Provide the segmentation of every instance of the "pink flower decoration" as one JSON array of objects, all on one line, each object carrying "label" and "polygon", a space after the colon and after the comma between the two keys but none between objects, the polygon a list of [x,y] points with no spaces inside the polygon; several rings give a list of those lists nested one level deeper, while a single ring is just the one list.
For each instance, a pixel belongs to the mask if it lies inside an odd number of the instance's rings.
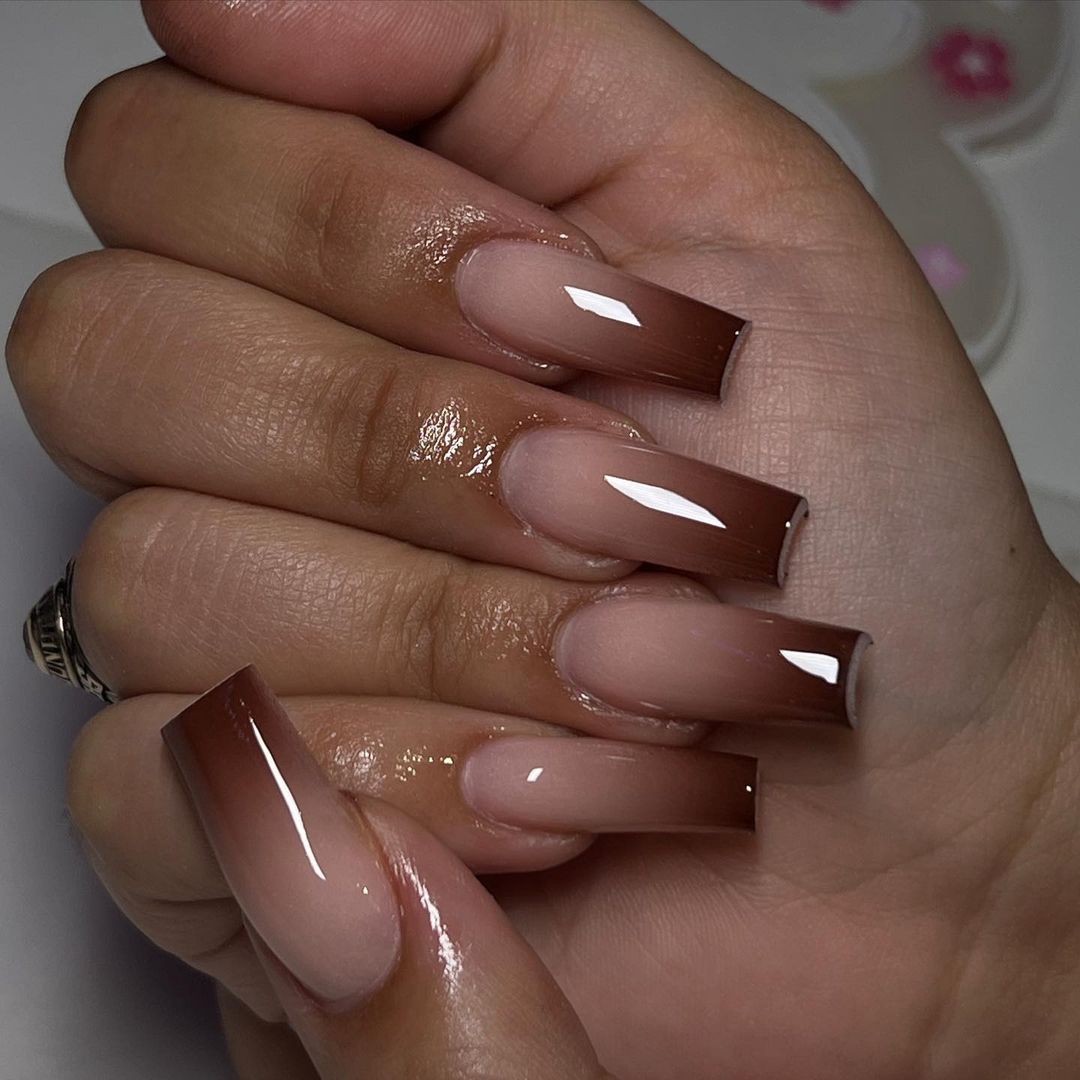
[{"label": "pink flower decoration", "polygon": [[992,37],[978,38],[963,29],[948,31],[932,45],[929,55],[929,66],[940,78],[949,92],[957,96],[972,99],[983,96],[1005,96],[1012,89],[1012,81],[1008,69],[1008,51],[1001,41]]},{"label": "pink flower decoration", "polygon": [[969,272],[968,268],[948,245],[938,243],[920,246],[914,250],[914,254],[929,283],[940,294],[955,288],[967,279]]}]

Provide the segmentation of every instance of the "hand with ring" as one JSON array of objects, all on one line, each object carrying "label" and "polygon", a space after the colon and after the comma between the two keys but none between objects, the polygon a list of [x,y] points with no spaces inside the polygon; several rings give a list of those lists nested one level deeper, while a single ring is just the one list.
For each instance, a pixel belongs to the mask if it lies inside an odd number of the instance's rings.
[{"label": "hand with ring", "polygon": [[110,78],[86,98],[66,159],[72,191],[107,248],[52,267],[29,288],[7,343],[12,380],[44,448],[80,484],[108,500],[62,585],[36,608],[27,637],[43,667],[117,698],[82,732],[71,761],[70,808],[95,868],[123,911],[153,941],[218,980],[229,1047],[242,1080],[448,1077],[804,1080],[1069,1076],[1077,1061],[1079,846],[1080,590],[1046,550],[994,415],[946,319],[906,250],[858,182],[807,127],[709,61],[641,7],[592,3],[157,3],[144,6],[167,59]]}]

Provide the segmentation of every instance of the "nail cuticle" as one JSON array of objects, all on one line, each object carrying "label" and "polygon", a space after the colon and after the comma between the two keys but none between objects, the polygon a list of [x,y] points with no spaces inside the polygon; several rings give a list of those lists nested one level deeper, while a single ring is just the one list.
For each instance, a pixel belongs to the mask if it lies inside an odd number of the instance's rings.
[{"label": "nail cuticle", "polygon": [[791,557],[799,534],[804,526],[809,515],[809,504],[804,497],[792,512],[790,517],[786,524],[784,536],[777,554],[775,584],[782,588],[786,583],[790,567]]},{"label": "nail cuticle", "polygon": [[[524,230],[520,231],[492,232],[478,240],[472,236],[462,239],[456,246],[452,272],[445,275],[451,289],[456,292],[456,284],[463,269],[477,251],[489,243],[498,242],[538,245],[551,248],[579,258],[602,262],[604,256],[588,238],[576,241],[566,233],[555,234]],[[488,346],[503,356],[542,374],[566,372],[568,367],[560,362],[544,359],[516,348],[489,332],[485,327],[474,320],[465,306],[459,304],[459,308],[466,324],[483,339]],[[449,257],[442,262],[450,263]]]},{"label": "nail cuticle", "polygon": [[[663,732],[674,737],[675,745],[692,745],[704,738],[712,729],[712,725],[703,721],[682,719],[668,715],[637,712],[613,705],[576,682],[570,673],[572,665],[563,661],[565,650],[562,643],[567,629],[577,614],[596,605],[605,605],[650,595],[649,587],[617,583],[597,596],[590,597],[566,610],[555,628],[551,641],[551,666],[555,677],[564,687],[570,700],[579,708],[604,721],[604,728],[614,739],[620,736],[620,727],[629,738],[640,732]],[[698,599],[705,588],[687,579],[683,597]],[[672,593],[665,590],[664,596],[671,599]]]}]

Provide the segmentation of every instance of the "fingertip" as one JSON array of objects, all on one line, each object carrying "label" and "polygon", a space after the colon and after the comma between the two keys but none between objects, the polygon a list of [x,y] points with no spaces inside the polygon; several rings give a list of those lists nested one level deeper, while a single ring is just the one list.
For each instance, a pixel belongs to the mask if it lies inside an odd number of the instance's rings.
[{"label": "fingertip", "polygon": [[237,5],[208,1],[195,4],[182,0],[142,0],[141,7],[149,30],[166,54],[172,59],[195,70],[200,70],[203,65],[211,65],[225,55],[235,46],[237,21],[230,13]]},{"label": "fingertip", "polygon": [[[283,23],[298,21],[303,6],[284,0],[269,4],[259,0],[248,3],[238,0],[207,0],[193,4],[186,0],[142,0],[143,13],[149,30],[169,59],[190,71],[240,89],[275,97],[275,78],[280,64],[287,61],[293,40],[282,43],[280,31]],[[297,101],[311,93],[311,83],[319,80],[325,70],[323,64],[313,65],[289,65],[283,75],[296,87]]]},{"label": "fingertip", "polygon": [[[70,818],[85,843],[91,849],[110,880],[124,882],[134,893],[166,900],[199,900],[225,895],[224,882],[173,771],[159,733],[183,699],[161,694],[123,700],[102,710],[82,729],[70,755],[67,777],[67,807]],[[168,860],[158,857],[163,848],[171,852]]]},{"label": "fingertip", "polygon": [[[400,0],[242,0],[142,0],[143,11],[150,32],[171,60],[204,76],[251,93],[320,108],[358,113],[382,127],[408,127],[436,113],[469,86],[474,66],[469,58],[483,55],[494,32],[484,4],[471,6],[415,4]],[[396,77],[403,70],[410,72],[407,81]]]}]

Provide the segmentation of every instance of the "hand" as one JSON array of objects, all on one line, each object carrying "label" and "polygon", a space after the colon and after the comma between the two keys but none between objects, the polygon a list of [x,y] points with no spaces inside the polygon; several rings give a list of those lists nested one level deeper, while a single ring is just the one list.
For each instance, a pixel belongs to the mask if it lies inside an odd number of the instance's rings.
[{"label": "hand", "polygon": [[[441,268],[508,221],[597,240],[610,262],[755,320],[724,405],[590,376],[574,388],[632,416],[665,446],[806,494],[813,506],[782,597],[752,593],[754,606],[864,627],[874,634],[857,735],[721,726],[710,745],[760,756],[764,783],[757,843],[620,837],[553,873],[497,882],[495,891],[576,1006],[604,1064],[623,1077],[801,1076],[1061,1076],[1077,1056],[1068,1020],[1078,989],[1068,950],[1074,939],[1077,681],[1067,661],[1079,638],[1076,589],[1044,549],[993,416],[935,301],[872,202],[815,137],[636,9],[601,6],[285,5],[257,10],[174,4],[150,9],[151,24],[173,59],[226,85],[415,132],[421,150],[344,118],[251,99],[156,66],[115,78],[93,95],[72,141],[71,182],[104,238],[245,280],[402,344],[550,379],[469,334]],[[175,265],[113,253],[55,272],[32,293],[12,346],[15,381],[51,451],[98,491],[162,484],[329,517],[487,559],[506,549],[521,566],[593,579],[627,569],[547,556],[481,528],[443,540],[448,515],[409,534],[421,494],[400,514],[365,511],[317,477],[327,451],[312,433],[349,431],[317,411],[330,366],[302,393],[310,355],[360,351],[307,312]],[[533,673],[530,649],[584,593],[506,570],[469,570],[482,589],[442,607],[463,612],[485,642],[507,611],[530,613],[526,649],[495,647],[515,667],[474,662],[469,677],[424,683],[364,603],[381,561],[408,555],[407,579],[426,585],[418,554],[314,523],[158,491],[115,503],[80,556],[79,631],[98,665],[127,691],[193,691],[251,657],[285,693],[427,695],[589,728],[597,716]],[[117,743],[132,747],[125,773],[175,703],[136,700],[104,714],[84,738],[73,776],[73,812],[94,845],[155,899],[191,883],[155,877],[162,840],[199,835],[164,782],[146,784],[145,829],[126,829],[103,792],[116,787]],[[605,714],[596,733],[649,737],[647,727]],[[406,619],[421,641],[446,641],[436,614]],[[358,736],[329,723],[324,765]],[[363,777],[338,754],[341,786],[364,789]],[[592,411],[568,417],[579,425],[620,422]],[[486,400],[471,381],[457,400]],[[175,375],[194,362],[204,384]],[[204,580],[222,581],[226,595],[206,595]],[[751,597],[724,580],[723,599]],[[274,439],[295,418],[303,435]],[[667,723],[655,738],[687,735]]]}]

